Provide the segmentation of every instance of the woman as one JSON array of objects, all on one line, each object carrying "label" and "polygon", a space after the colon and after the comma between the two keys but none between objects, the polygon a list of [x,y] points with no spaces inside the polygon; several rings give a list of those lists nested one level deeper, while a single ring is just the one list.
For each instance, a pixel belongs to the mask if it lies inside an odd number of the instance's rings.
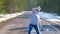
[{"label": "woman", "polygon": [[37,25],[39,23],[40,19],[39,12],[41,9],[39,6],[38,8],[34,8],[33,7],[32,12],[33,10],[31,20],[29,26],[29,30],[28,34],[32,34],[31,33],[33,26],[35,30],[36,30],[37,34],[39,34],[39,31]]}]

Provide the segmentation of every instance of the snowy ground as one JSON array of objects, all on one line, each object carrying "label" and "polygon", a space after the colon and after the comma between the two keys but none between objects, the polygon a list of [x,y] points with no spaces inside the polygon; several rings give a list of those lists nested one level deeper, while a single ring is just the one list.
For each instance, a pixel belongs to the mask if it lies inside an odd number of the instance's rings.
[{"label": "snowy ground", "polygon": [[13,18],[23,14],[25,12],[20,12],[22,13],[18,13],[8,14],[0,14],[1,17],[2,15],[2,18],[0,18],[0,22],[7,20],[11,18]]},{"label": "snowy ground", "polygon": [[57,14],[53,14],[49,13],[40,12],[40,14],[41,18],[49,21],[59,21],[60,23],[60,16],[57,16]]},{"label": "snowy ground", "polygon": [[[50,21],[56,21],[60,22],[60,16],[56,15],[58,14],[52,13],[54,14],[50,13],[40,12],[40,15],[41,19],[42,19]],[[27,13],[28,13],[30,14],[26,16],[27,18],[27,16],[30,17],[32,16],[28,16],[31,14],[31,11],[26,12],[28,11],[24,12]]]},{"label": "snowy ground", "polygon": [[[58,16],[55,14],[48,13],[40,12],[40,14],[41,18],[49,21],[56,21],[60,22],[60,16]],[[0,22],[4,21],[8,19],[16,17],[23,14],[23,13],[27,12],[27,11],[23,11],[25,12],[20,13],[8,14],[2,15],[4,14],[0,14],[0,16],[4,16],[1,18],[0,17]],[[27,13],[31,13],[31,11],[28,11],[29,12]]]}]

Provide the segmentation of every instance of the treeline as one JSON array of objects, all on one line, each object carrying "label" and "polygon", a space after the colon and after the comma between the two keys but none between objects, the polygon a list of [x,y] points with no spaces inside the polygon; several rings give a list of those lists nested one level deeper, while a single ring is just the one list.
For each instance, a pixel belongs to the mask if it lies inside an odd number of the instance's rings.
[{"label": "treeline", "polygon": [[45,12],[54,13],[58,13],[56,14],[60,15],[60,0],[39,0],[39,4],[40,3],[39,5],[43,8],[41,9]]},{"label": "treeline", "polygon": [[37,6],[41,6],[42,10],[42,11],[50,13],[58,13],[56,14],[60,15],[60,0],[30,0],[29,4],[31,5],[29,5],[30,9]]},{"label": "treeline", "polygon": [[19,12],[25,10],[30,10],[34,7],[38,6],[42,6],[41,7],[44,12],[54,13],[58,13],[56,14],[60,15],[60,0],[0,0],[0,13],[12,13]]},{"label": "treeline", "polygon": [[2,14],[9,13],[13,13],[22,11],[26,9],[27,7],[27,0],[0,0],[0,13],[4,13]]}]

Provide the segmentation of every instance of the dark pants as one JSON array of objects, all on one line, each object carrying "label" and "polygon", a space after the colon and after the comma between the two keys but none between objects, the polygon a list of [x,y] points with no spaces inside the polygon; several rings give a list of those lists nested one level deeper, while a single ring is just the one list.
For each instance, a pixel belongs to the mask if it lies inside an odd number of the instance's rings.
[{"label": "dark pants", "polygon": [[36,29],[37,34],[39,34],[38,28],[37,25],[33,25],[31,24],[30,23],[29,28],[28,34],[31,34],[31,31],[34,26],[35,31]]}]

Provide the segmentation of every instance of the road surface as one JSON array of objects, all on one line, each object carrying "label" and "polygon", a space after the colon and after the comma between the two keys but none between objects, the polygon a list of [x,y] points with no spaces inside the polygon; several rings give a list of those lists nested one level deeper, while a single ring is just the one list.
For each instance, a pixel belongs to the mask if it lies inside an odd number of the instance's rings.
[{"label": "road surface", "polygon": [[[9,22],[7,23],[9,24],[6,24],[1,27],[0,28],[0,34],[27,34],[28,32],[28,28],[27,28],[29,24],[30,18],[26,18],[19,16],[17,17],[11,21]],[[41,25],[47,25],[48,24],[55,25],[56,23],[44,20],[41,19]],[[43,31],[43,33],[41,34],[57,34],[58,33],[59,34],[60,31],[56,33],[56,31],[47,32],[47,33]],[[37,33],[32,33],[35,34]],[[25,14],[24,13],[24,15],[25,15]],[[51,33],[52,32],[54,33]]]}]

